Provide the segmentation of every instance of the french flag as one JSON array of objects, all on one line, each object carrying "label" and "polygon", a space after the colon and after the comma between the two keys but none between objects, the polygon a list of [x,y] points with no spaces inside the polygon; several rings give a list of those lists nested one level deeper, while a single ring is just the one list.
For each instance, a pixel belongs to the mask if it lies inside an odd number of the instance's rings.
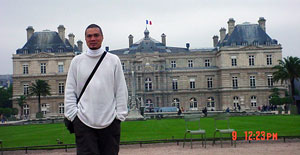
[{"label": "french flag", "polygon": [[152,25],[152,21],[148,20],[146,20],[146,24],[149,25],[147,24]]}]

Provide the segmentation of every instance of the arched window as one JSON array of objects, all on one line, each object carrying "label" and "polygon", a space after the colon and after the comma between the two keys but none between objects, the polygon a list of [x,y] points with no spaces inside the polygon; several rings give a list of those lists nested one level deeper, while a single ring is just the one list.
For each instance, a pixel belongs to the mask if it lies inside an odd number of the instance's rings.
[{"label": "arched window", "polygon": [[207,101],[208,99],[207,106],[208,107],[215,107],[214,97],[208,97]]},{"label": "arched window", "polygon": [[151,99],[146,99],[146,107],[154,107],[154,106]]},{"label": "arched window", "polygon": [[43,115],[47,115],[46,114],[48,110],[48,108],[47,104],[44,103],[43,105],[42,103],[41,110],[43,114]]},{"label": "arched window", "polygon": [[152,82],[151,78],[146,78],[145,83],[145,90],[147,91],[151,91],[152,89]]},{"label": "arched window", "polygon": [[250,102],[252,107],[256,107],[257,105],[257,103],[256,96],[251,96],[251,101]]},{"label": "arched window", "polygon": [[233,107],[236,108],[238,107],[239,103],[239,98],[236,96],[234,96],[233,99]]},{"label": "arched window", "polygon": [[30,113],[30,108],[28,104],[24,104],[26,105],[23,105],[23,116],[24,114],[26,118]]},{"label": "arched window", "polygon": [[193,97],[193,98],[190,99],[190,110],[198,110],[198,106],[197,99]]},{"label": "arched window", "polygon": [[64,114],[64,103],[59,103],[59,114]]},{"label": "arched window", "polygon": [[180,102],[178,98],[174,98],[173,101],[173,106],[179,108],[180,108]]}]

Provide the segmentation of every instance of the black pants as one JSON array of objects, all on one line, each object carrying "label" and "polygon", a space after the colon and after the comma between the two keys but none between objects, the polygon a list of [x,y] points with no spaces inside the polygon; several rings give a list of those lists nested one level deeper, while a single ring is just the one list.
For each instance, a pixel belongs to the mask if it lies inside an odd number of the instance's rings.
[{"label": "black pants", "polygon": [[76,117],[73,122],[76,139],[77,153],[77,155],[117,155],[119,151],[120,135],[120,123],[121,121],[116,119],[107,127],[103,129],[97,129],[91,128],[82,123],[78,117]]}]

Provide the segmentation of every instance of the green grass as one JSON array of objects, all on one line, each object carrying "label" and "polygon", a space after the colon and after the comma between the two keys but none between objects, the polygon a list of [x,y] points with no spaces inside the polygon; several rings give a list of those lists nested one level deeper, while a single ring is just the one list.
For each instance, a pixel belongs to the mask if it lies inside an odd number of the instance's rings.
[{"label": "green grass", "polygon": [[[3,142],[3,147],[16,147],[40,145],[52,145],[57,144],[55,139],[60,139],[66,144],[70,144],[75,143],[75,139],[74,134],[69,134],[64,125],[65,124],[43,124],[39,125],[8,126],[0,126],[0,138]],[[160,120],[134,121],[122,122],[121,141],[138,141],[143,140],[176,139],[182,139],[185,131],[185,123],[183,119],[162,119]],[[276,133],[280,136],[300,136],[300,116],[298,115],[285,116],[281,115],[275,115],[271,116],[243,116],[231,117],[230,120],[231,128],[236,129],[238,137],[244,137],[244,131],[264,131],[267,133]],[[201,119],[202,128],[204,128],[207,132],[207,138],[212,138],[214,130],[214,119],[209,117]]]}]

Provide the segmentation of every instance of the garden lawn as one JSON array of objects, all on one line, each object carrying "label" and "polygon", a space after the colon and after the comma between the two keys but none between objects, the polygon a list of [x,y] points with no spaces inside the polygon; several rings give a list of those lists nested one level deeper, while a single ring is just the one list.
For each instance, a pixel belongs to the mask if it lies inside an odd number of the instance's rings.
[{"label": "garden lawn", "polygon": [[[52,145],[57,144],[57,138],[67,144],[75,144],[75,139],[74,134],[69,134],[63,123],[58,124],[46,124],[34,125],[12,126],[0,126],[0,138],[3,142],[3,147],[16,147],[40,145]],[[121,142],[130,141],[157,140],[168,139],[181,139],[184,137],[185,127],[184,119],[162,119],[160,120],[132,121],[124,122],[122,123]],[[263,131],[267,133],[276,133],[280,136],[300,136],[300,115],[290,115],[286,116],[282,115],[274,115],[270,116],[236,116],[230,118],[230,127],[237,131],[237,136],[244,140],[244,131]],[[201,127],[205,129],[207,133],[207,138],[212,138],[214,131],[214,120],[211,116],[206,118],[201,118]]]}]

